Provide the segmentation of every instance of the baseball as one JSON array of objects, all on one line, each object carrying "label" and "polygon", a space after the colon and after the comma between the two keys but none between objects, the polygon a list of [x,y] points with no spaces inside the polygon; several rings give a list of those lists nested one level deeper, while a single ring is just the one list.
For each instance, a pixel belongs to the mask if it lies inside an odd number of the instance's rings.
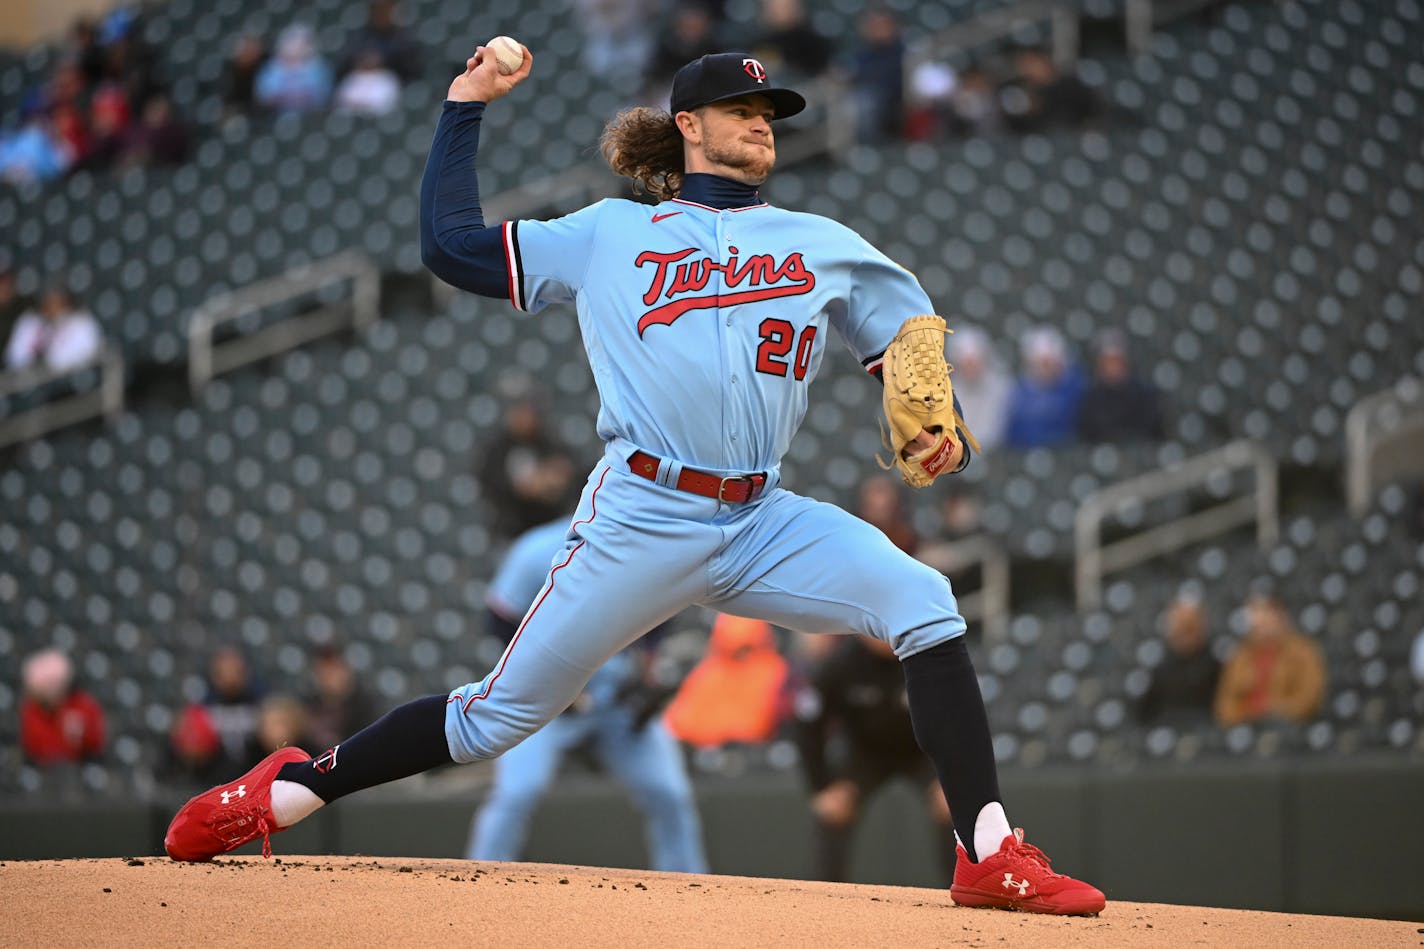
[{"label": "baseball", "polygon": [[509,36],[499,35],[488,41],[487,48],[493,51],[496,58],[498,71],[502,75],[509,75],[517,71],[523,63],[524,55],[522,48],[518,42]]}]

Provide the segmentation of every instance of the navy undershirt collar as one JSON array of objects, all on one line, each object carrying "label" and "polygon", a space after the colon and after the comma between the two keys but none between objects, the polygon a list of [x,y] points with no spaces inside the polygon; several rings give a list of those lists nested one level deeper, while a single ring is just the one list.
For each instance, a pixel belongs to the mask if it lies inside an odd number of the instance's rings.
[{"label": "navy undershirt collar", "polygon": [[748,207],[764,203],[755,187],[724,177],[708,173],[690,173],[685,175],[679,195],[680,199],[723,210]]}]

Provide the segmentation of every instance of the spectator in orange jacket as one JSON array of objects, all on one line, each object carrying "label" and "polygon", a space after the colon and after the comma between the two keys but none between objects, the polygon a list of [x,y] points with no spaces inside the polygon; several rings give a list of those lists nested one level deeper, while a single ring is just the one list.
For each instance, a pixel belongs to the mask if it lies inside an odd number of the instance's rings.
[{"label": "spectator in orange jacket", "polygon": [[1215,696],[1215,717],[1222,726],[1266,719],[1305,722],[1316,714],[1324,697],[1326,673],[1319,647],[1295,628],[1280,601],[1272,596],[1256,595],[1247,604],[1248,628],[1245,636],[1225,665]]},{"label": "spectator in orange jacket", "polygon": [[788,664],[779,652],[770,625],[761,621],[721,614],[714,623],[706,655],[688,675],[666,714],[666,725],[677,738],[695,746],[712,747],[734,742],[757,743],[773,740],[789,711]]},{"label": "spectator in orange jacket", "polygon": [[101,707],[88,693],[73,687],[73,668],[68,656],[56,649],[46,649],[27,657],[22,668],[22,686],[24,694],[20,708],[20,741],[26,759],[33,764],[41,766],[75,763],[98,757],[103,751],[105,740],[105,717]]}]

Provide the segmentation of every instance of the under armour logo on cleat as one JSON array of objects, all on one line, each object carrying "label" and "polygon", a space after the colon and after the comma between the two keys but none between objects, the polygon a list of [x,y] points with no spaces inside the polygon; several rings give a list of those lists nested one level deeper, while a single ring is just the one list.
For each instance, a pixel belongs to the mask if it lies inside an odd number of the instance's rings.
[{"label": "under armour logo on cleat", "polygon": [[221,792],[221,800],[224,805],[230,804],[232,799],[246,797],[245,785],[240,785],[233,791],[225,791]]},{"label": "under armour logo on cleat", "polygon": [[1030,881],[1026,878],[1022,880],[1015,880],[1011,872],[1005,872],[1002,886],[1007,889],[1012,889],[1017,888],[1020,896],[1026,895],[1028,889],[1030,885]]}]

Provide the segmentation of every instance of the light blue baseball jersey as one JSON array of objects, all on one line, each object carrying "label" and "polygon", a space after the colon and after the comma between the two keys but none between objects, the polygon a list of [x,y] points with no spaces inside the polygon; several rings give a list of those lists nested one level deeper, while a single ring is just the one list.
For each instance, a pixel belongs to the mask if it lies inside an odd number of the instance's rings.
[{"label": "light blue baseball jersey", "polygon": [[831,329],[869,371],[877,368],[884,350],[905,318],[935,311],[917,280],[850,229],[828,218],[761,205],[725,210],[679,199],[652,206],[611,198],[555,220],[506,222],[503,227],[511,300],[518,309],[536,312],[553,303],[574,302],[601,400],[598,434],[692,466],[728,473],[776,469],[806,411],[808,386],[818,370]]}]

